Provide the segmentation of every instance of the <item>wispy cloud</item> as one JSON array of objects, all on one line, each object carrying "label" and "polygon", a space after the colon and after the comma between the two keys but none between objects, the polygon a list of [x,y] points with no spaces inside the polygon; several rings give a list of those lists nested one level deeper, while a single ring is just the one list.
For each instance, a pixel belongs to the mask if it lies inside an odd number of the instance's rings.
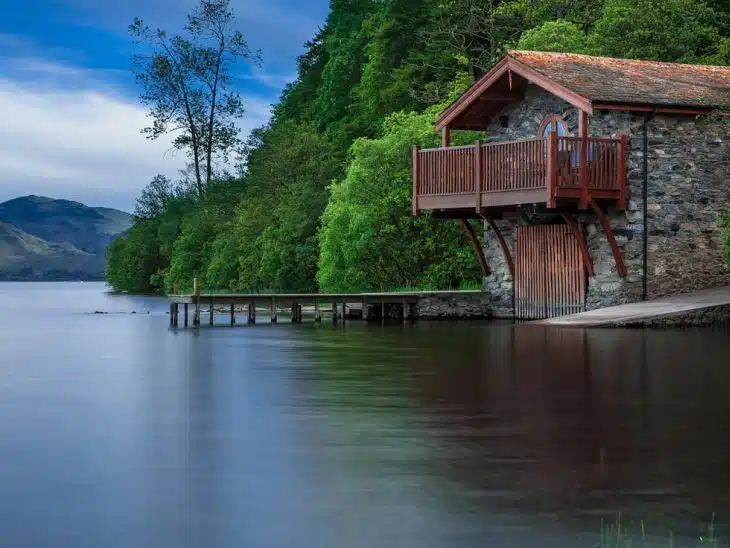
[{"label": "wispy cloud", "polygon": [[[7,199],[22,194],[37,193],[80,200],[84,202],[130,209],[140,189],[158,172],[175,177],[186,161],[181,153],[173,154],[169,137],[152,142],[139,132],[149,122],[144,108],[105,85],[97,85],[102,79],[94,77],[93,71],[42,61],[35,65],[28,63],[23,66],[43,71],[57,79],[72,79],[77,87],[47,85],[4,77],[0,79],[0,161],[0,198]],[[266,122],[269,116],[269,101],[256,97],[244,97],[248,112],[239,123],[244,134]]]},{"label": "wispy cloud", "polygon": [[252,70],[251,74],[240,77],[239,80],[252,80],[260,83],[267,87],[277,90],[283,89],[286,85],[295,81],[297,77],[296,72],[282,73],[270,72],[254,67]]}]

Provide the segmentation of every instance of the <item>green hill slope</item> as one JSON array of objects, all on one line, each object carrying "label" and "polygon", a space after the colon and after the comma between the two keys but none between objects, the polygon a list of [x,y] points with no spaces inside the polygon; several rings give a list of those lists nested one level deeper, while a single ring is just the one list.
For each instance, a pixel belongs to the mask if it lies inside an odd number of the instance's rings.
[{"label": "green hill slope", "polygon": [[131,226],[131,214],[109,208],[92,208],[80,203],[37,196],[27,196],[0,203],[0,279],[11,280],[25,280],[102,279],[105,265],[105,250],[110,241]]}]

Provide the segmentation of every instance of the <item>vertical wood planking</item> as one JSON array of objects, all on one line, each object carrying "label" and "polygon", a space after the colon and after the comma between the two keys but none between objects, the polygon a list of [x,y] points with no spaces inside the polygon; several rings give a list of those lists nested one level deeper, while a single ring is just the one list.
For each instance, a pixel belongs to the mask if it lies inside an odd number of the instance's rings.
[{"label": "vertical wood planking", "polygon": [[584,310],[585,296],[585,268],[578,243],[566,225],[541,225],[517,228],[515,246],[515,316],[519,319],[539,319],[574,313]]}]

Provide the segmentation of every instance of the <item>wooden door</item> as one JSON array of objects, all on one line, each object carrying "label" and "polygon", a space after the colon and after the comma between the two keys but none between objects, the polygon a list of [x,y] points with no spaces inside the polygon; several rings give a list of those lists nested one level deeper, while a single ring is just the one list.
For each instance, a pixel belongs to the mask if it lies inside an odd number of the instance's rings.
[{"label": "wooden door", "polygon": [[570,233],[566,225],[541,225],[517,228],[515,247],[515,315],[517,319],[540,319],[582,312],[585,307],[586,278],[583,260],[575,236]]}]

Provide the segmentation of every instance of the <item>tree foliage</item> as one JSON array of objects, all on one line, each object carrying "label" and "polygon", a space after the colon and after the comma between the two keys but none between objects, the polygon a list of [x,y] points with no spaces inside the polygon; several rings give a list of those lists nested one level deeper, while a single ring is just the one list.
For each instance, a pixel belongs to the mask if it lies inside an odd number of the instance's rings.
[{"label": "tree foliage", "polygon": [[435,116],[441,106],[423,113],[396,113],[385,121],[382,137],[375,139],[360,139],[354,143],[346,177],[333,185],[330,199],[323,216],[323,227],[320,233],[320,250],[318,280],[323,291],[384,290],[395,287],[458,287],[462,280],[477,280],[478,269],[458,222],[436,221],[427,215],[416,217],[411,216],[411,178],[410,145],[437,146],[438,140],[432,129]]},{"label": "tree foliage", "polygon": [[[233,124],[243,108],[231,77],[235,59],[258,60],[235,28],[228,0],[201,0],[197,11],[188,17],[185,37],[171,37],[136,20],[132,34],[148,43],[153,55],[137,58],[143,103],[150,105],[153,123],[147,131],[152,138],[178,127],[175,145],[190,154],[190,169],[175,183],[158,175],[143,191],[137,203],[135,226],[109,248],[108,281],[116,290],[143,291],[191,287],[195,276],[208,288],[253,291],[380,290],[409,286],[447,288],[478,282],[478,265],[458,223],[411,215],[411,146],[435,146],[434,116],[484,72],[509,48],[585,53],[683,62],[730,63],[729,4],[720,0],[332,0],[326,22],[308,42],[297,62],[297,78],[285,87],[268,123],[240,143]],[[216,175],[215,160],[240,149],[240,173],[235,178]],[[453,133],[455,143],[472,141],[476,136]]]},{"label": "tree foliage", "polygon": [[550,21],[546,22],[540,26],[525,32],[520,39],[518,45],[518,49],[539,51],[545,51],[579,53],[589,53],[588,37],[584,31],[576,24],[563,20],[558,21]]}]

